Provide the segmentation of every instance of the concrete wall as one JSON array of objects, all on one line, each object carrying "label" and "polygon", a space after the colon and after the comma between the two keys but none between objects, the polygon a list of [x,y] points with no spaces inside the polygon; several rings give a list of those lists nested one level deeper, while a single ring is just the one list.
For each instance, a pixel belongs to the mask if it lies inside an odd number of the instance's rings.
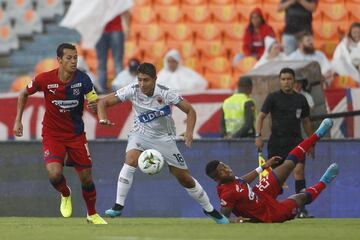
[{"label": "concrete wall", "polygon": [[[0,216],[59,216],[59,195],[48,182],[41,155],[41,142],[0,142]],[[324,141],[317,144],[316,149],[316,160],[307,160],[306,171],[308,185],[315,183],[321,176],[323,172],[331,162],[338,162],[340,166],[340,174],[338,178],[308,209],[317,217],[360,217],[360,186],[359,179],[360,163],[359,158],[360,154],[359,141],[352,140],[350,141]],[[147,176],[138,171],[135,176],[135,181],[128,197],[124,216],[138,217],[142,216],[147,217],[153,216],[172,217],[204,217],[199,207],[187,194],[171,176],[165,166],[162,172],[155,176]],[[179,146],[193,174],[205,188],[215,206],[220,206],[216,195],[214,183],[204,175],[204,167],[209,160],[216,159],[221,160],[231,165],[239,176],[257,166],[256,152],[252,141],[215,141],[196,141],[191,149],[187,149],[181,141]],[[114,204],[117,178],[123,161],[126,142],[122,141],[90,142],[90,148],[94,165],[93,171],[98,194],[97,201],[97,209],[101,214]],[[72,189],[74,216],[85,216],[86,212],[82,198],[77,177],[73,169],[67,168],[64,173]],[[287,183],[289,187],[280,198],[281,199],[294,193],[293,179],[291,176]]]}]

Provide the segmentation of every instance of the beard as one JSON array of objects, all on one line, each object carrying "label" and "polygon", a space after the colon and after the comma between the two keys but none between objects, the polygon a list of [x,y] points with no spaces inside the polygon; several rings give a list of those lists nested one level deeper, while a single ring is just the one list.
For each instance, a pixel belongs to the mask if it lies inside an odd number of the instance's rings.
[{"label": "beard", "polygon": [[312,46],[303,46],[303,50],[305,54],[314,54],[315,52],[315,48]]}]

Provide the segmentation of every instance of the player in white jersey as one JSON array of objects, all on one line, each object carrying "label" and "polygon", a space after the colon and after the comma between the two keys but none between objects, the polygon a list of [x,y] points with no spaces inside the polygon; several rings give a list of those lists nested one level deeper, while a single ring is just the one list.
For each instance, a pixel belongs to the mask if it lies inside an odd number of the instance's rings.
[{"label": "player in white jersey", "polygon": [[193,198],[200,204],[203,209],[205,214],[210,217],[218,224],[225,224],[229,223],[228,219],[219,213],[211,204],[205,191],[199,183],[191,175],[183,158],[176,145],[175,138],[175,129],[174,122],[171,116],[171,106],[175,105],[187,115],[187,126],[184,134],[184,138],[186,146],[190,147],[193,140],[193,132],[196,120],[196,113],[192,106],[176,92],[165,87],[156,84],[156,70],[154,65],[149,63],[142,63],[138,68],[138,82],[127,86],[107,96],[99,101],[98,106],[98,111],[99,123],[105,125],[114,125],[108,118],[107,120],[106,108],[125,101],[131,101],[135,113],[134,126],[129,136],[126,152],[125,162],[119,174],[117,188],[117,192],[116,203],[112,208],[105,211],[106,216],[116,217],[121,215],[128,192],[132,184],[138,158],[144,150],[153,148],[159,151],[163,156],[169,167],[170,172]]}]

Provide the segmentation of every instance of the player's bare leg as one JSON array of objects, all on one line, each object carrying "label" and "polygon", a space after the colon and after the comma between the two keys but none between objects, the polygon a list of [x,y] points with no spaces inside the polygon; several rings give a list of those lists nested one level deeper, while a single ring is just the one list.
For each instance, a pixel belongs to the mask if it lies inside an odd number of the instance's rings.
[{"label": "player's bare leg", "polygon": [[320,181],[316,184],[304,190],[304,192],[290,196],[289,198],[295,200],[299,208],[303,207],[305,205],[309,204],[315,200],[322,191],[323,190],[336,178],[339,172],[339,168],[337,164],[333,162],[328,168],[320,179]]},{"label": "player's bare leg", "polygon": [[330,130],[333,124],[332,120],[327,118],[323,120],[319,127],[312,136],[304,140],[290,152],[283,164],[280,165],[280,166],[273,170],[274,173],[277,177],[281,186],[283,184],[294,169],[297,163],[302,163],[306,153],[306,151],[307,153],[312,146]]},{"label": "player's bare leg", "polygon": [[60,193],[61,193],[61,198],[60,211],[63,217],[70,217],[72,213],[72,208],[71,191],[69,187],[67,185],[65,177],[63,175],[63,167],[61,163],[55,162],[50,163],[46,164],[46,169],[48,173],[48,177],[50,182],[55,189]]},{"label": "player's bare leg", "polygon": [[196,179],[192,177],[188,169],[182,169],[172,166],[168,166],[171,173],[185,189],[192,198],[200,204],[203,209],[205,214],[214,220],[217,224],[225,224],[229,223],[229,220],[217,211],[211,204],[207,194],[205,191]]},{"label": "player's bare leg", "polygon": [[119,174],[117,186],[117,192],[116,201],[113,207],[105,211],[105,215],[111,217],[116,217],[121,216],[123,207],[124,207],[125,200],[130,189],[132,185],[134,175],[137,167],[138,159],[142,151],[134,149],[130,150],[126,153],[125,162]]}]

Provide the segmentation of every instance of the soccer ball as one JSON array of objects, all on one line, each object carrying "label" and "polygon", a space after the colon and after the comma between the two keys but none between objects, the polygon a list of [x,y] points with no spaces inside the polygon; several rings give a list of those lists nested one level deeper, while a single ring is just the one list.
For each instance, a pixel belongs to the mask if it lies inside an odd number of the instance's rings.
[{"label": "soccer ball", "polygon": [[160,172],[164,164],[164,160],[162,155],[161,154],[161,153],[156,150],[152,149],[149,149],[142,152],[138,159],[138,165],[140,170],[144,173],[150,175],[152,175],[156,174]]}]

